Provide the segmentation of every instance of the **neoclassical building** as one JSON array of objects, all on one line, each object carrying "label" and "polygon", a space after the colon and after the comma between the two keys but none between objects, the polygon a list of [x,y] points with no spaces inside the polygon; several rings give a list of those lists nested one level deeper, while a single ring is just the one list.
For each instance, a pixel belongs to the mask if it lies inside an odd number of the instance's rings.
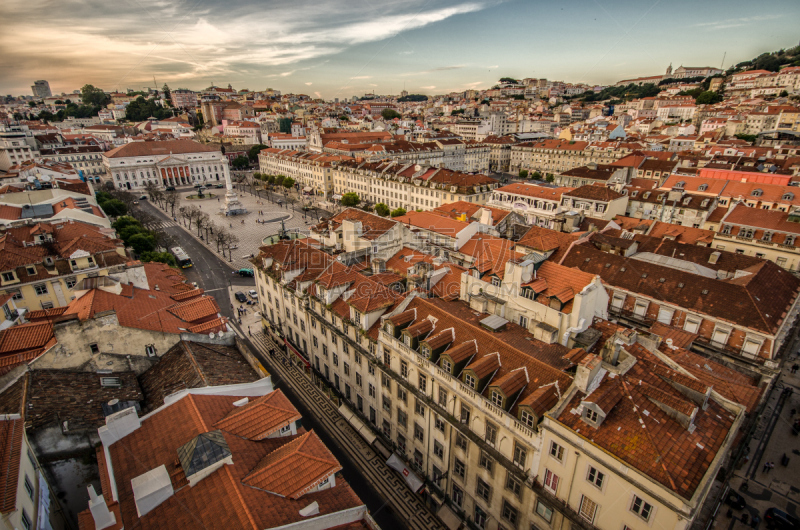
[{"label": "neoclassical building", "polygon": [[132,142],[104,153],[103,161],[107,174],[117,189],[137,189],[144,188],[147,182],[154,182],[161,187],[189,185],[194,183],[215,182],[225,182],[229,175],[228,161],[218,147],[198,143],[188,139],[177,140]]}]

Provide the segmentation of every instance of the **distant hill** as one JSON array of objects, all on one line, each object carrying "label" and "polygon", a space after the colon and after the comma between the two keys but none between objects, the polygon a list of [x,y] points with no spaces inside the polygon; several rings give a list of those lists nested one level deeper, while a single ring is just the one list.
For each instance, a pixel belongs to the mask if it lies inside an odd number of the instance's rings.
[{"label": "distant hill", "polygon": [[775,52],[761,54],[757,57],[751,60],[741,62],[729,68],[726,72],[726,76],[740,71],[749,70],[765,70],[775,72],[786,66],[800,66],[800,46],[796,46],[788,49],[782,49]]}]

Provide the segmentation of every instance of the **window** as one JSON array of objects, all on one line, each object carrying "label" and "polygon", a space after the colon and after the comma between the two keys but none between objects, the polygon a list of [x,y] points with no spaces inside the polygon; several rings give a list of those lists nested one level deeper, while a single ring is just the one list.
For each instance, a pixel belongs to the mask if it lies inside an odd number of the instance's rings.
[{"label": "window", "polygon": [[634,495],[632,504],[630,510],[645,520],[649,520],[651,514],[653,509],[652,505],[648,503],[639,497]]},{"label": "window", "polygon": [[441,363],[441,368],[448,373],[451,373],[452,366],[450,362],[442,358]]},{"label": "window", "polygon": [[464,494],[463,490],[457,485],[453,483],[452,494],[452,500],[457,506],[462,507],[463,504]]},{"label": "window", "polygon": [[333,362],[334,366],[338,366],[339,362],[338,355],[335,353],[333,353]]},{"label": "window", "polygon": [[369,382],[368,389],[368,393],[370,397],[376,397],[376,390],[374,386],[370,383]]},{"label": "window", "polygon": [[434,423],[435,428],[441,432],[444,432],[445,424],[444,419],[436,415]]},{"label": "window", "polygon": [[437,441],[434,441],[433,450],[434,455],[439,459],[443,459],[443,448],[442,444]]},{"label": "window", "polygon": [[697,333],[699,329],[700,324],[700,320],[692,318],[687,318],[684,324],[684,330],[690,333]]},{"label": "window", "polygon": [[147,357],[152,357],[156,356],[156,350],[154,346],[152,345],[147,345],[145,348]]},{"label": "window", "polygon": [[673,309],[663,307],[659,309],[657,320],[661,323],[668,325],[670,325],[672,321],[673,313]]},{"label": "window", "polygon": [[391,438],[391,425],[389,421],[383,419],[382,428],[383,433],[387,438]]},{"label": "window", "polygon": [[479,478],[477,478],[476,494],[479,498],[483,499],[488,502],[491,496],[491,489],[489,485],[485,482]]},{"label": "window", "polygon": [[464,462],[457,458],[454,459],[453,471],[454,475],[463,479],[465,478],[465,466]]},{"label": "window", "polygon": [[21,519],[21,523],[22,527],[26,530],[31,530],[32,528],[32,522],[30,518],[30,517],[25,510],[25,509],[22,510]]},{"label": "window", "polygon": [[360,387],[363,387],[362,381],[362,377],[360,373],[356,373],[356,385]]},{"label": "window", "polygon": [[397,410],[397,417],[398,427],[400,427],[404,429],[406,429],[407,425],[407,413],[398,407]]},{"label": "window", "polygon": [[540,501],[537,501],[535,510],[536,514],[549,523],[552,521],[553,513],[553,509],[547,505]]},{"label": "window", "polygon": [[489,445],[494,446],[496,442],[497,432],[497,427],[491,423],[487,421],[485,431],[485,440]]},{"label": "window", "polygon": [[469,425],[470,415],[471,412],[469,407],[467,405],[463,404],[461,406],[461,415],[460,420],[462,424],[464,424]]},{"label": "window", "polygon": [[407,379],[408,375],[408,363],[405,361],[401,360],[400,363],[400,374],[402,377]]},{"label": "window", "polygon": [[406,448],[406,440],[404,436],[398,433],[397,438],[397,447],[401,454],[405,454]]},{"label": "window", "polygon": [[481,507],[476,505],[474,512],[474,522],[477,527],[481,529],[485,528],[487,517],[487,515]]},{"label": "window", "polygon": [[361,364],[361,358],[360,354],[356,353],[354,353],[354,363],[360,366]]},{"label": "window", "polygon": [[407,403],[407,393],[405,389],[404,389],[399,385],[397,385],[397,395],[398,399],[404,403]]},{"label": "window", "polygon": [[390,416],[391,414],[391,410],[392,406],[391,399],[384,395],[383,397],[382,395],[382,401],[383,409],[388,412]]},{"label": "window", "polygon": [[422,427],[419,424],[415,423],[414,426],[414,438],[420,441],[423,441],[424,435],[424,431]]},{"label": "window", "polygon": [[604,474],[592,466],[589,466],[587,476],[587,480],[598,488],[602,489],[603,484],[604,480]]},{"label": "window", "polygon": [[383,358],[384,360],[384,365],[388,367],[391,366],[391,356],[388,350],[384,348]]},{"label": "window", "polygon": [[518,443],[515,442],[513,460],[514,464],[521,468],[524,468],[526,462],[527,454],[527,449]]},{"label": "window", "polygon": [[510,472],[507,473],[505,488],[519,498],[521,494],[521,481]]},{"label": "window", "polygon": [[743,353],[752,356],[756,356],[761,348],[761,343],[749,338],[747,338],[744,343],[742,350]]},{"label": "window", "polygon": [[348,363],[344,361],[343,365],[344,375],[349,376],[350,372],[350,368]]},{"label": "window", "polygon": [[323,345],[323,350],[322,352],[324,357],[328,358],[328,350],[327,345]]},{"label": "window", "polygon": [[13,272],[3,272],[2,275],[2,279],[7,282],[10,281],[14,281],[15,277]]},{"label": "window", "polygon": [[597,423],[598,419],[598,414],[595,410],[587,408],[585,409],[584,418],[593,423]]},{"label": "window", "polygon": [[502,506],[501,517],[507,521],[512,525],[516,525],[518,518],[518,510],[506,500],[504,498]]},{"label": "window", "polygon": [[92,354],[96,354],[100,352],[99,347],[97,343],[93,343],[88,346],[90,346],[90,350]]},{"label": "window", "polygon": [[544,487],[550,491],[551,493],[556,494],[559,481],[559,477],[553,473],[549,470],[546,470],[545,476]]},{"label": "window", "polygon": [[534,427],[535,416],[526,410],[522,410],[520,413],[520,421],[524,424],[530,427]]},{"label": "window", "polygon": [[493,474],[494,464],[494,460],[485,452],[481,450],[479,461],[479,467],[485,469],[489,472],[490,476]]},{"label": "window", "polygon": [[459,432],[456,436],[456,440],[455,442],[457,447],[458,447],[464,451],[467,451],[468,447],[468,442],[466,436],[460,433]]},{"label": "window", "polygon": [[13,291],[9,291],[9,294],[12,294],[12,299],[15,300],[21,300],[24,298],[19,290],[15,290]]},{"label": "window", "polygon": [[38,295],[44,295],[48,294],[48,291],[47,284],[38,284],[34,286],[35,292]]},{"label": "window", "polygon": [[501,285],[501,281],[500,279],[496,277],[492,277],[491,281],[492,285],[496,287],[500,287]]},{"label": "window", "polygon": [[439,389],[438,398],[438,402],[440,406],[445,407],[447,406],[447,391],[444,389],[440,387]]},{"label": "window", "polygon": [[579,515],[590,523],[593,523],[596,514],[597,508],[597,504],[593,501],[584,495],[581,499],[581,502],[579,510]]},{"label": "window", "polygon": [[525,329],[529,328],[528,327],[528,317],[524,316],[521,315],[519,318],[519,325]]},{"label": "window", "polygon": [[464,376],[464,381],[465,385],[472,389],[476,388],[474,375],[467,373]]},{"label": "window", "polygon": [[388,376],[382,373],[381,376],[381,382],[382,386],[390,390],[391,390],[391,381]]},{"label": "window", "polygon": [[26,473],[24,480],[24,486],[27,493],[31,500],[35,499],[34,498],[34,491],[33,486],[29,478]]},{"label": "window", "polygon": [[504,398],[502,394],[500,392],[496,391],[492,391],[491,394],[491,399],[492,403],[501,408],[503,408]]}]

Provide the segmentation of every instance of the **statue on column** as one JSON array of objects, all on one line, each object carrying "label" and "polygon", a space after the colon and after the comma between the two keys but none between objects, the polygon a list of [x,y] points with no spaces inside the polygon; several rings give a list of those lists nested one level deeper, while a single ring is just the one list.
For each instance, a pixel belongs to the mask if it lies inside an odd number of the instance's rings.
[{"label": "statue on column", "polygon": [[247,209],[240,202],[236,193],[233,189],[229,171],[225,165],[223,165],[223,175],[225,179],[226,187],[225,203],[220,208],[224,215],[229,216],[247,213]]}]

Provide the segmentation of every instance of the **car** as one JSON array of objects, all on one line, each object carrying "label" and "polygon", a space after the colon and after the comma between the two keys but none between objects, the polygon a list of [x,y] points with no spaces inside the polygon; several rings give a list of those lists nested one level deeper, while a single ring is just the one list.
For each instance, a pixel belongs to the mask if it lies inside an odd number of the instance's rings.
[{"label": "car", "polygon": [[254,277],[254,274],[253,269],[242,268],[238,272],[239,275],[245,277]]},{"label": "car", "polygon": [[248,291],[248,294],[251,298],[256,299],[258,298],[258,294],[256,290],[252,289]]},{"label": "car", "polygon": [[197,183],[193,185],[194,188],[198,188],[203,187],[203,184]]},{"label": "car", "polygon": [[243,303],[247,302],[247,298],[245,294],[243,292],[239,291],[235,293],[235,297],[238,302]]},{"label": "car", "polygon": [[148,200],[148,197],[145,195],[141,195],[139,198],[140,201],[144,201]]},{"label": "car", "polygon": [[138,205],[139,203],[139,201],[136,201],[136,200],[131,203],[134,205]]},{"label": "car", "polygon": [[724,502],[730,506],[734,509],[739,510],[746,508],[746,502],[744,498],[739,494],[731,489],[727,495]]},{"label": "car", "polygon": [[783,511],[773,507],[767,510],[764,515],[764,519],[768,527],[783,530],[795,529],[800,528],[800,519],[797,518]]},{"label": "car", "polygon": [[170,191],[176,191],[176,188],[173,186],[167,186],[165,189],[165,191],[169,192]]},{"label": "car", "polygon": [[216,184],[214,187],[218,189],[225,188],[225,184],[223,183],[218,183],[220,184]]}]

